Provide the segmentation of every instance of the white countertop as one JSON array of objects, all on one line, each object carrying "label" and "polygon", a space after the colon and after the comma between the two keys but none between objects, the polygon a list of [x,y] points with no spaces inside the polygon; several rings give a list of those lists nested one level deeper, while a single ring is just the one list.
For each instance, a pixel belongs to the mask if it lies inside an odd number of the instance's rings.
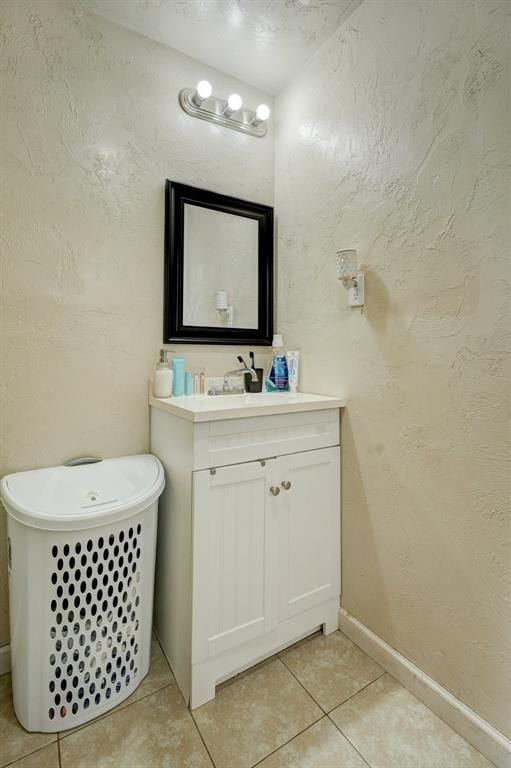
[{"label": "white countertop", "polygon": [[284,393],[265,393],[230,395],[195,395],[166,398],[157,398],[150,394],[149,401],[150,406],[173,414],[192,422],[205,422],[298,412],[322,410],[345,407],[346,403],[345,398],[303,393]]}]

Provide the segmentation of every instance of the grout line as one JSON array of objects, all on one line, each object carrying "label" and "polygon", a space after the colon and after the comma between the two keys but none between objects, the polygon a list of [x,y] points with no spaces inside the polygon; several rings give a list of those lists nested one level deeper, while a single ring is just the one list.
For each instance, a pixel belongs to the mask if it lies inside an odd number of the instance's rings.
[{"label": "grout line", "polygon": [[191,717],[197,731],[202,742],[214,768],[216,768],[216,764],[214,761],[209,749],[201,732],[198,723],[197,723],[192,711],[188,706],[188,711]]},{"label": "grout line", "polygon": [[[342,730],[336,724],[330,717],[330,715],[333,711],[370,686],[375,682],[386,674],[388,673],[384,670],[373,680],[327,711],[324,709],[314,697],[305,687],[288,666],[279,653],[278,656],[286,668],[302,687],[321,709],[326,716],[346,739],[361,758],[366,765],[372,768],[368,762]],[[309,727],[303,730],[307,730],[312,726],[307,726]],[[254,767],[258,765],[260,763],[256,763]],[[288,744],[292,739],[287,742]],[[300,734],[297,734],[294,738]],[[303,733],[304,731],[299,732]]]},{"label": "grout line", "polygon": [[[338,724],[330,717],[334,710],[341,706],[341,704],[332,709],[327,715],[329,719],[337,729],[346,739],[361,758],[370,768],[372,768],[371,764],[368,761]],[[387,674],[385,670],[379,676],[355,693],[343,701],[342,704],[343,705],[348,701],[356,696],[364,690],[370,687],[374,683],[386,674]]]},{"label": "grout line", "polygon": [[328,714],[315,698],[307,689],[299,679],[294,673],[287,665],[283,659],[279,656],[279,660],[281,661],[285,668],[291,675],[299,684],[308,695],[321,710],[323,714]]},{"label": "grout line", "polygon": [[298,677],[294,673],[286,663],[284,659],[278,654],[279,658],[290,673],[300,684],[309,695],[322,710],[327,715],[331,713],[335,709],[343,704],[371,685],[377,680],[387,674],[384,669],[378,676],[346,698],[337,703],[335,706],[328,710],[324,708],[308,689],[303,685]]},{"label": "grout line", "polygon": [[[4,763],[1,764],[1,768],[10,768],[11,766],[15,767],[17,763],[51,746],[56,743],[58,744],[58,734],[57,739],[46,744],[26,754],[21,755],[14,760],[4,764]],[[60,768],[60,762],[59,765]]]},{"label": "grout line", "polygon": [[57,739],[58,759],[58,768],[62,768],[61,756],[60,741],[60,736],[58,732],[57,735]]},{"label": "grout line", "polygon": [[[321,712],[321,716],[312,722],[300,731],[295,734],[289,739],[281,744],[274,750],[270,752],[251,766],[251,768],[254,768],[273,753],[276,752],[302,733],[304,732],[314,725],[326,716],[326,714],[320,706]],[[201,739],[212,762],[214,767],[216,768],[216,765],[203,737],[198,724],[196,721],[192,711],[190,709],[190,713]],[[319,705],[316,701],[302,684],[288,668],[277,653],[275,656],[277,658],[282,662],[284,667],[289,671],[292,676],[299,684],[310,698],[319,706]],[[254,670],[249,668],[246,672],[250,673]]]},{"label": "grout line", "polygon": [[115,716],[132,706],[176,684],[175,680],[143,696],[128,704],[121,704],[116,706],[116,708],[106,712],[94,719],[86,723],[76,726],[68,731],[58,732],[60,739],[68,738],[75,735],[90,726],[99,723],[104,719],[108,717]]},{"label": "grout line", "polygon": [[330,709],[326,714],[330,715],[334,710],[343,705],[347,702],[370,686],[375,682],[386,674],[387,674],[384,670],[382,673],[365,685]]},{"label": "grout line", "polygon": [[298,732],[290,738],[281,744],[275,749],[270,752],[262,758],[255,763],[250,766],[250,768],[255,768],[259,765],[270,756],[274,754],[280,750],[295,739],[300,735],[304,733],[316,724],[322,720],[328,717],[323,712],[320,717]]},{"label": "grout line", "polygon": [[373,768],[373,767],[357,748],[355,745],[346,734],[332,719],[328,714],[327,716],[330,721],[334,726],[342,735],[348,742],[363,761],[369,768]]}]

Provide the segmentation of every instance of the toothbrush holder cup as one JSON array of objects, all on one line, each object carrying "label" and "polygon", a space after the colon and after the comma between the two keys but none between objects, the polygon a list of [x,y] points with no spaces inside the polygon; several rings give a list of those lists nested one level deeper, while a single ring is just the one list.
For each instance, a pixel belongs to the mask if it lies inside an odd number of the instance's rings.
[{"label": "toothbrush holder cup", "polygon": [[264,368],[254,368],[257,375],[257,382],[253,382],[249,373],[244,375],[245,384],[245,388],[246,392],[251,393],[258,393],[262,392],[263,378]]}]

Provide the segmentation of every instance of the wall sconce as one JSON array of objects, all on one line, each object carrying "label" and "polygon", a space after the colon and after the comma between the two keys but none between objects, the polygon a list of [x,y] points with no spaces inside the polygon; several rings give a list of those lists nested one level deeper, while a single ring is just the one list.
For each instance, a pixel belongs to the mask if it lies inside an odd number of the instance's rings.
[{"label": "wall sconce", "polygon": [[183,110],[189,115],[254,136],[261,137],[265,136],[267,131],[266,123],[270,116],[270,108],[264,104],[259,105],[255,111],[250,109],[244,108],[241,96],[235,93],[231,94],[227,100],[212,95],[212,86],[208,81],[202,80],[197,85],[196,89],[188,88],[182,89],[179,94],[179,102]]},{"label": "wall sconce", "polygon": [[222,317],[226,316],[227,320],[227,326],[232,328],[233,320],[233,309],[232,305],[229,305],[228,297],[228,293],[225,291],[219,291],[215,293],[215,305],[216,309]]},{"label": "wall sconce", "polygon": [[349,305],[353,307],[359,307],[364,305],[364,272],[358,269],[357,260],[357,251],[352,249],[338,250],[336,256],[336,264],[337,278],[342,281],[344,286],[349,292]]}]

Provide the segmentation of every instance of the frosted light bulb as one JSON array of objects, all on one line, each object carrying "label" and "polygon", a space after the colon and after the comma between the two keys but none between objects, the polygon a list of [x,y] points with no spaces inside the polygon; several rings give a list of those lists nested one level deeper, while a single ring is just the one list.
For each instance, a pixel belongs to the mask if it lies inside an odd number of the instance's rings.
[{"label": "frosted light bulb", "polygon": [[239,94],[233,93],[228,98],[228,107],[231,112],[235,112],[241,109],[242,103],[242,99]]},{"label": "frosted light bulb", "polygon": [[212,87],[208,80],[202,80],[197,83],[195,92],[193,93],[192,100],[196,107],[200,107],[204,101],[210,97],[212,93]]},{"label": "frosted light bulb", "polygon": [[205,80],[201,80],[196,87],[196,91],[200,98],[204,100],[210,97],[212,93],[212,87],[209,81]]},{"label": "frosted light bulb", "polygon": [[261,104],[257,107],[256,114],[256,119],[259,121],[266,121],[270,116],[271,112],[269,107],[265,104]]}]

